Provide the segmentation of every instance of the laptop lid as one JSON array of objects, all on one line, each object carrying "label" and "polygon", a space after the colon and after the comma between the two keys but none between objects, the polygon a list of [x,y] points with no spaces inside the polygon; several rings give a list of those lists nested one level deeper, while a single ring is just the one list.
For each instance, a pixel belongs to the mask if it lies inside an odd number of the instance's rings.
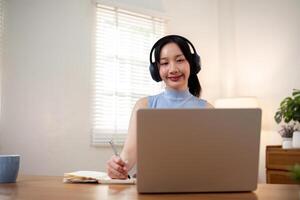
[{"label": "laptop lid", "polygon": [[142,109],[137,111],[137,188],[140,193],[194,192],[218,192],[241,191],[252,191],[256,189],[257,185],[259,150],[261,123],[261,109]]}]

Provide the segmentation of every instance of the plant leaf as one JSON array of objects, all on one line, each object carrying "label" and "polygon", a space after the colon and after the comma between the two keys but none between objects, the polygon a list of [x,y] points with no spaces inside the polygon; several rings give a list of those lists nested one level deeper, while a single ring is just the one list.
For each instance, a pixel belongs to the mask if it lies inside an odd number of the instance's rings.
[{"label": "plant leaf", "polygon": [[280,123],[282,119],[282,115],[281,111],[277,111],[274,117],[274,118],[277,124],[278,123],[279,124]]},{"label": "plant leaf", "polygon": [[300,95],[296,96],[295,96],[294,100],[299,106],[300,104]]},{"label": "plant leaf", "polygon": [[295,96],[300,95],[300,90],[298,89],[293,89],[292,95]]},{"label": "plant leaf", "polygon": [[291,101],[292,101],[292,98],[291,97],[287,97],[280,103],[280,107],[281,107],[287,104]]},{"label": "plant leaf", "polygon": [[300,165],[299,164],[295,164],[292,168],[291,171],[293,179],[298,180],[296,181],[300,181]]}]

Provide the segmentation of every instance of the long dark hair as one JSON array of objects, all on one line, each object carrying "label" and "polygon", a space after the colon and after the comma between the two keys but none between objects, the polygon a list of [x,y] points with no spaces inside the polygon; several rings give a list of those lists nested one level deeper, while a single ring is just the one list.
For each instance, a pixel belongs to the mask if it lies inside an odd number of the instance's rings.
[{"label": "long dark hair", "polygon": [[196,73],[195,72],[196,64],[194,59],[193,58],[191,50],[188,44],[183,38],[175,36],[169,36],[171,37],[166,37],[157,44],[154,50],[155,50],[154,55],[156,66],[159,66],[160,54],[162,49],[165,45],[169,43],[173,43],[177,44],[180,49],[189,63],[190,67],[190,75],[188,79],[188,82],[189,92],[193,95],[197,97],[201,97],[200,96],[202,89],[198,78]]}]

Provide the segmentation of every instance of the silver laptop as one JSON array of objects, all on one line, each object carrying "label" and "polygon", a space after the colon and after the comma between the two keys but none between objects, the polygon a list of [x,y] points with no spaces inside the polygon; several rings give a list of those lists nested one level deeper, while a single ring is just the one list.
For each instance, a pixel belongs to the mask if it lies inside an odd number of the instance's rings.
[{"label": "silver laptop", "polygon": [[252,191],[256,189],[257,185],[260,135],[261,125],[261,109],[142,109],[137,111],[137,189],[139,193],[214,192],[227,192]]}]

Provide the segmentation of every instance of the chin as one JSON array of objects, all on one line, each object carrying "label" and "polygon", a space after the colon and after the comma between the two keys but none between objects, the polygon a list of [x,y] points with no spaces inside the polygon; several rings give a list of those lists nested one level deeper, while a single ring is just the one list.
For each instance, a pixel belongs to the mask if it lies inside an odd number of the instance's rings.
[{"label": "chin", "polygon": [[172,83],[169,83],[166,85],[170,88],[177,90],[183,90],[187,89],[187,86],[185,84],[170,82]]}]

